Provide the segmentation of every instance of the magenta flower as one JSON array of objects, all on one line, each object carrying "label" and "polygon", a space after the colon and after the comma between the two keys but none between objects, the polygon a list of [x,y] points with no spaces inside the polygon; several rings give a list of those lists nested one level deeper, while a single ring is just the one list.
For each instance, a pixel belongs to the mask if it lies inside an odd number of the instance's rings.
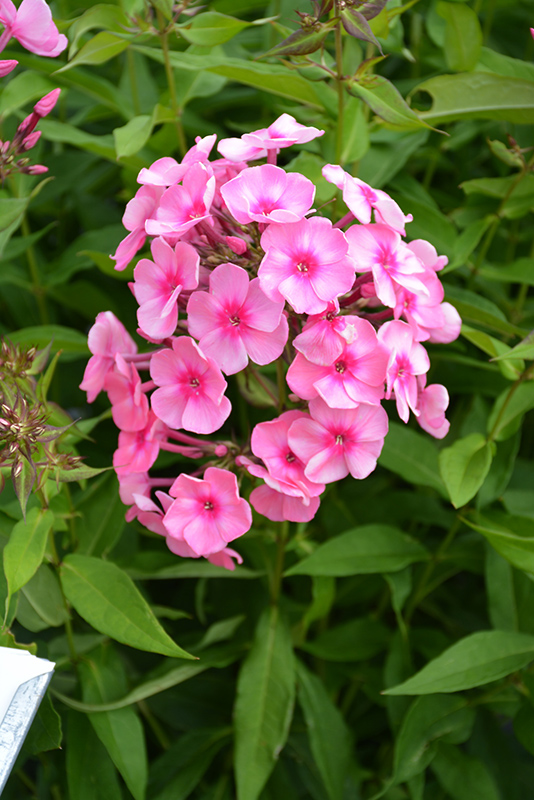
[{"label": "magenta flower", "polygon": [[270,486],[264,484],[253,489],[249,498],[251,504],[256,511],[272,521],[310,522],[315,516],[320,504],[319,497],[311,497],[306,505],[302,498],[287,495],[278,491]]},{"label": "magenta flower", "polygon": [[151,185],[168,187],[181,181],[191,164],[197,161],[207,162],[211,150],[216,140],[216,133],[203,138],[196,136],[196,143],[186,154],[180,164],[173,158],[169,157],[164,157],[157,160],[148,168],[142,168],[137,178],[138,183]]},{"label": "magenta flower", "polygon": [[224,549],[227,544],[245,533],[251,528],[252,516],[249,504],[240,497],[235,475],[224,469],[210,467],[205,471],[203,480],[184,474],[179,475],[169,491],[175,499],[165,515],[163,522],[170,538],[179,541],[184,541],[198,556],[208,556]]},{"label": "magenta flower", "polygon": [[362,224],[370,224],[372,208],[375,212],[375,222],[382,223],[401,234],[405,235],[405,223],[411,222],[413,218],[411,214],[405,215],[395,201],[385,192],[381,190],[376,190],[361,180],[350,175],[337,165],[326,165],[321,171],[326,180],[337,186],[343,193],[343,200],[352,213]]},{"label": "magenta flower", "polygon": [[261,288],[271,300],[276,301],[285,298],[297,313],[318,314],[327,309],[329,303],[352,288],[355,274],[354,264],[347,256],[348,244],[342,231],[334,229],[327,218],[313,217],[284,225],[272,224],[262,235],[261,244],[266,253],[258,272]]},{"label": "magenta flower", "polygon": [[170,427],[176,429],[182,428],[186,430],[201,434],[211,433],[219,429],[230,414],[231,404],[224,394],[227,384],[214,360],[205,356],[193,339],[183,336],[173,340],[173,348],[157,352],[152,356],[150,370],[152,379],[159,388],[152,394],[151,401],[155,414]]},{"label": "magenta flower", "polygon": [[321,398],[314,398],[309,405],[311,418],[302,418],[294,422],[289,429],[289,443],[293,452],[306,464],[305,475],[311,480],[318,482],[329,483],[342,479],[350,473],[354,478],[361,479],[366,477],[374,470],[388,430],[388,419],[385,410],[380,406],[361,405],[351,409],[331,409]]},{"label": "magenta flower", "polygon": [[116,261],[115,269],[121,271],[126,268],[132,259],[143,246],[146,240],[145,222],[155,211],[164,191],[163,187],[142,186],[127,204],[122,220],[124,226],[130,233],[120,242],[115,253],[109,257]]},{"label": "magenta flower", "polygon": [[420,276],[425,271],[425,267],[401,239],[399,234],[384,224],[371,224],[369,225],[357,225],[350,227],[346,234],[350,247],[349,252],[356,264],[358,273],[372,271],[377,296],[384,305],[394,308],[396,304],[395,286],[399,285],[413,292],[428,295],[428,291]]},{"label": "magenta flower", "polygon": [[137,354],[137,346],[122,324],[111,311],[99,313],[88,335],[88,346],[93,356],[89,359],[80,388],[87,393],[87,399],[89,403],[93,402],[102,389],[107,375],[114,367],[116,354]]},{"label": "magenta flower", "polygon": [[417,379],[419,393],[417,405],[419,414],[416,418],[419,425],[427,432],[436,438],[441,439],[445,437],[449,431],[450,425],[449,421],[445,417],[445,412],[449,404],[449,396],[446,388],[440,384],[433,384],[426,387],[426,375],[421,375]]},{"label": "magenta flower", "polygon": [[244,170],[236,177],[221,187],[221,194],[228,208],[236,220],[241,224],[247,224],[253,221],[268,223],[272,222],[283,223],[299,222],[311,208],[315,194],[315,188],[311,181],[296,172],[288,174],[282,169],[273,165],[267,164]]},{"label": "magenta flower", "polygon": [[145,226],[146,232],[150,235],[158,235],[171,236],[176,239],[203,220],[210,216],[209,211],[215,194],[215,178],[204,164],[196,161],[186,172],[182,184],[172,186],[164,192],[155,213],[155,217],[146,220]]},{"label": "magenta flower", "polygon": [[343,351],[346,343],[353,340],[354,327],[347,321],[347,317],[337,315],[338,310],[334,303],[330,303],[326,312],[322,314],[309,317],[300,334],[297,335],[293,341],[293,345],[297,351],[303,354],[307,360],[319,365],[330,365],[337,360]]},{"label": "magenta flower", "polygon": [[249,357],[258,364],[263,365],[270,363],[280,356],[288,337],[288,327],[286,318],[283,314],[283,300],[276,302],[268,299],[261,290],[258,278],[250,281],[245,270],[228,262],[217,267],[210,275],[210,293],[196,291],[190,297],[187,308],[189,333],[197,339],[203,352],[214,360],[225,374],[235,374],[246,367]]},{"label": "magenta flower", "polygon": [[146,396],[143,391],[140,376],[135,366],[131,363],[127,363],[120,354],[116,354],[114,370],[108,372],[104,383],[104,387],[112,404],[112,416],[116,426],[121,430],[128,431],[137,431],[145,428],[148,418],[149,404]]},{"label": "magenta flower", "polygon": [[217,148],[224,157],[231,161],[246,161],[258,159],[266,156],[269,150],[278,153],[280,149],[296,144],[306,143],[324,134],[324,131],[297,123],[291,115],[284,113],[267,128],[244,134],[241,138],[230,138],[221,140]]},{"label": "magenta flower", "polygon": [[137,312],[137,316],[140,327],[152,340],[161,340],[173,334],[176,328],[178,317],[178,297],[182,290],[192,290],[198,286],[199,274],[199,256],[194,248],[187,243],[179,242],[174,249],[161,237],[152,241],[151,250],[154,261],[143,259],[139,261],[134,270],[134,282],[131,289],[140,306]]},{"label": "magenta flower", "polygon": [[378,338],[387,348],[390,352],[387,371],[387,389],[386,398],[390,398],[394,390],[398,414],[404,422],[408,421],[410,408],[417,417],[419,413],[417,406],[418,399],[417,380],[416,376],[424,375],[430,367],[428,354],[422,345],[414,341],[412,330],[408,324],[400,321],[393,321],[383,324],[378,333]]},{"label": "magenta flower", "polygon": [[38,55],[52,57],[59,55],[68,45],[67,37],[59,32],[52,18],[51,11],[44,0],[22,0],[18,10],[11,0],[2,0],[0,7],[0,22],[4,23],[5,29],[0,38],[0,52],[4,48],[11,37],[16,38],[23,47]]},{"label": "magenta flower", "polygon": [[4,77],[13,71],[18,64],[18,60],[13,60],[0,60],[0,77]]},{"label": "magenta flower", "polygon": [[120,480],[131,473],[146,473],[157,459],[161,445],[166,440],[168,433],[168,429],[161,420],[157,418],[153,411],[149,411],[146,424],[143,429],[135,431],[120,431],[118,441],[118,448],[113,455],[113,466]]},{"label": "magenta flower", "polygon": [[389,354],[388,349],[379,341],[372,325],[368,321],[350,315],[346,320],[354,327],[352,343],[346,343],[342,352],[335,362],[326,366],[314,364],[299,353],[289,368],[287,375],[287,382],[292,391],[302,399],[310,400],[319,395],[332,408],[354,408],[360,403],[379,404],[384,395],[384,385]]}]

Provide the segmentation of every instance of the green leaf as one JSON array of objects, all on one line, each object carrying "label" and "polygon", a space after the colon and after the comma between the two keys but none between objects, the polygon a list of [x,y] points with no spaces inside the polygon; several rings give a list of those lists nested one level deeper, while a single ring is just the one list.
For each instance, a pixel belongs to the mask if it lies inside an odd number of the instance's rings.
[{"label": "green leaf", "polygon": [[113,132],[115,143],[115,147],[118,159],[124,156],[134,155],[146,144],[152,132],[153,126],[153,121],[152,116],[148,115],[136,116],[125,125],[119,128],[115,128]]},{"label": "green leaf", "polygon": [[463,321],[467,323],[474,323],[503,334],[524,337],[528,332],[508,322],[500,309],[493,303],[482,296],[457,286],[447,285],[445,299],[452,303],[459,313]]},{"label": "green leaf", "polygon": [[510,631],[482,631],[470,635],[455,643],[408,680],[383,692],[387,695],[422,695],[460,691],[483,685],[500,679],[526,666],[534,657],[534,636]]},{"label": "green leaf", "polygon": [[224,747],[228,745],[228,738],[231,734],[231,728],[200,728],[185,733],[175,740],[167,751],[156,762],[151,773],[150,788],[150,797],[156,800],[185,800],[190,797],[194,790],[198,785],[217,753]]},{"label": "green leaf", "polygon": [[105,555],[111,550],[121,535],[125,524],[124,518],[125,508],[120,499],[117,480],[114,474],[109,474],[102,477],[99,481],[93,482],[89,488],[83,492],[81,502],[75,506],[79,516],[75,518],[76,532],[79,544],[79,552],[88,555],[100,556]]},{"label": "green leaf", "polygon": [[33,508],[28,513],[25,521],[21,520],[14,527],[9,540],[4,549],[3,557],[4,571],[8,582],[9,596],[11,596],[28,582],[36,572],[41,564],[44,556],[48,535],[54,522],[54,514],[49,510]]},{"label": "green leaf", "polygon": [[405,782],[425,770],[436,755],[438,741],[443,740],[457,744],[467,740],[470,736],[475,718],[474,709],[467,707],[467,702],[463,698],[445,695],[431,695],[417,698],[412,704],[405,717],[395,745],[394,768],[394,780],[396,784]]},{"label": "green leaf", "polygon": [[344,28],[348,34],[358,39],[374,44],[383,56],[382,47],[376,38],[367,20],[364,15],[355,9],[350,9],[344,8],[340,13],[341,20]]},{"label": "green leaf", "polygon": [[[148,776],[147,757],[143,727],[132,706],[117,710],[90,714],[89,719],[100,740],[103,744],[130,791],[136,800],[144,800]],[[93,652],[90,658],[85,659],[79,664],[79,669],[84,701],[88,703],[104,703],[124,694],[126,683],[122,662],[112,647],[106,645]]]},{"label": "green leaf", "polygon": [[399,529],[386,525],[367,525],[350,530],[322,544],[310,555],[290,568],[285,574],[289,576],[296,575],[346,576],[360,574],[394,572],[402,569],[414,562],[425,560],[428,554],[425,548],[415,540],[402,533]]},{"label": "green leaf", "polygon": [[514,733],[519,741],[530,754],[534,754],[534,709],[530,702],[525,702],[514,717],[513,724]]},{"label": "green leaf", "polygon": [[450,264],[445,267],[441,274],[446,273],[464,265],[477,246],[495,218],[491,214],[481,219],[469,223],[456,239],[453,246],[453,257]]},{"label": "green leaf", "polygon": [[26,70],[11,78],[8,84],[3,88],[0,100],[0,113],[5,119],[15,111],[28,103],[39,99],[55,88],[55,84],[41,74],[31,70]]},{"label": "green leaf", "polygon": [[94,468],[81,464],[81,465],[59,470],[58,471],[54,478],[61,482],[78,482],[95,477],[112,468],[111,467],[103,468]]},{"label": "green leaf", "polygon": [[286,741],[292,717],[295,694],[295,667],[290,632],[281,616],[278,608],[274,606],[265,610],[258,623],[255,641],[249,655],[243,665],[238,678],[234,715],[235,737],[235,768],[238,800],[257,800],[267,780]]},{"label": "green leaf", "polygon": [[97,155],[115,163],[116,161],[116,154],[113,139],[111,135],[98,136],[87,132],[73,125],[55,120],[51,119],[44,119],[40,121],[40,128],[43,132],[44,136],[47,140],[69,144]]},{"label": "green leaf", "polygon": [[334,705],[321,680],[307,669],[301,662],[297,662],[298,690],[298,698],[304,714],[310,743],[310,747],[330,800],[342,800],[345,781],[351,758],[351,732],[338,708]]},{"label": "green leaf", "polygon": [[28,583],[22,589],[22,593],[35,613],[48,626],[56,627],[65,624],[69,617],[63,599],[58,579],[53,571],[47,564],[42,564]]},{"label": "green leaf", "polygon": [[523,176],[514,175],[504,178],[480,178],[462,182],[461,187],[467,195],[480,194],[502,200],[503,202],[499,212],[500,216],[512,219],[520,218],[534,209],[534,176],[528,174]]},{"label": "green leaf", "polygon": [[494,548],[488,544],[486,548],[485,571],[485,580],[488,603],[488,615],[493,627],[499,630],[518,630],[518,618],[513,576],[513,570],[509,562],[499,555]]},{"label": "green leaf", "polygon": [[528,81],[482,72],[470,72],[453,75],[441,75],[427,80],[417,86],[412,93],[422,91],[431,95],[433,103],[429,111],[419,112],[421,119],[432,124],[468,119],[480,119],[503,120],[521,124],[534,124],[534,84]]},{"label": "green leaf", "polygon": [[66,597],[80,615],[98,631],[122,643],[138,649],[179,658],[195,658],[173,642],[164,630],[131,579],[115,564],[85,555],[70,554],[64,559],[60,573],[61,583]]},{"label": "green leaf", "polygon": [[386,648],[390,637],[390,632],[383,624],[370,618],[364,618],[353,620],[325,631],[314,640],[301,645],[301,649],[317,657],[328,661],[345,662],[367,660]]},{"label": "green leaf", "polygon": [[450,69],[460,72],[473,70],[480,57],[483,39],[481,27],[476,13],[468,5],[454,2],[437,2],[437,13],[446,20],[444,51],[447,64]]},{"label": "green leaf", "polygon": [[99,740],[88,720],[85,716],[71,711],[68,718],[68,745],[66,749],[66,769],[69,800],[121,800],[122,794],[115,768],[104,747]]},{"label": "green leaf", "polygon": [[534,360],[534,332],[531,332],[528,336],[523,339],[518,345],[496,356],[491,360],[500,361],[514,359],[521,359]]},{"label": "green leaf", "polygon": [[99,3],[86,10],[71,26],[69,30],[69,38],[70,42],[69,53],[69,59],[73,58],[79,48],[78,45],[81,38],[86,32],[97,28],[101,28],[109,32],[124,33],[125,30],[131,23],[122,9],[117,6]]},{"label": "green leaf", "polygon": [[492,446],[481,433],[473,433],[468,436],[458,440],[450,447],[444,449],[440,452],[439,461],[441,474],[455,508],[461,507],[474,497],[482,485],[489,471],[493,456]]},{"label": "green leaf", "polygon": [[251,23],[213,11],[206,11],[193,17],[191,21],[175,27],[182,37],[192,44],[208,47],[211,47],[222,44],[230,40],[242,30],[250,25]]},{"label": "green leaf", "polygon": [[390,422],[388,431],[378,463],[383,467],[401,476],[405,481],[417,485],[430,486],[446,497],[446,491],[439,472],[438,449],[431,439],[396,422]]},{"label": "green leaf", "polygon": [[29,202],[29,197],[23,198],[0,198],[0,231],[6,230],[11,225],[18,225],[21,221]]},{"label": "green leaf", "polygon": [[480,273],[482,277],[495,281],[518,283],[525,283],[530,286],[534,285],[534,259],[530,258],[522,258],[510,264],[506,264],[501,267],[489,265],[483,266]]},{"label": "green leaf", "polygon": [[335,25],[336,21],[330,21],[330,23],[322,24],[315,26],[302,28],[292,33],[280,43],[263,54],[262,57],[281,56],[285,56],[289,55],[300,56],[316,52],[321,46],[326,37]]},{"label": "green leaf", "polygon": [[410,130],[425,127],[430,127],[407,103],[392,83],[382,76],[378,75],[366,75],[359,80],[347,85],[349,93],[363,100],[372,110],[376,114],[388,123],[402,130]]},{"label": "green leaf", "polygon": [[478,514],[471,515],[465,518],[465,522],[475,530],[484,535],[495,550],[508,561],[521,570],[534,574],[534,538],[532,528],[532,521],[526,518],[509,515],[496,511],[487,511],[484,515]]},{"label": "green leaf", "polygon": [[59,350],[72,356],[85,357],[89,356],[89,350],[87,344],[87,337],[76,330],[58,325],[44,325],[21,329],[10,334],[10,340],[14,343],[22,343],[35,346],[39,349],[44,348],[51,342],[51,352],[55,353]]},{"label": "green leaf", "polygon": [[524,414],[534,407],[534,382],[524,382],[512,389],[505,390],[497,399],[488,420],[488,432],[495,441],[502,441],[513,435],[519,427]]},{"label": "green leaf", "polygon": [[501,800],[502,796],[491,773],[482,761],[475,757],[465,754],[458,748],[440,743],[436,756],[432,764],[432,768],[443,788],[453,800]]},{"label": "green leaf", "polygon": [[60,748],[62,740],[62,725],[60,717],[53,706],[48,692],[43,698],[24,742],[24,751],[33,755],[43,752]]},{"label": "green leaf", "polygon": [[317,189],[315,199],[315,203],[320,204],[325,203],[332,199],[335,195],[337,190],[335,186],[327,181],[322,175],[322,169],[325,161],[315,154],[305,151],[301,151],[290,163],[285,166],[286,172],[298,172],[306,177],[313,182]]},{"label": "green leaf", "polygon": [[81,48],[67,64],[57,71],[61,73],[83,64],[92,65],[100,65],[115,57],[124,51],[129,45],[131,40],[107,31],[104,31],[99,33],[86,43]]},{"label": "green leaf", "polygon": [[509,355],[516,349],[512,348],[484,332],[474,329],[464,324],[463,323],[461,331],[462,335],[486,353],[492,357],[491,361],[500,361],[501,358],[507,360],[499,363],[499,367],[503,375],[510,380],[516,381],[524,370],[524,361]]}]

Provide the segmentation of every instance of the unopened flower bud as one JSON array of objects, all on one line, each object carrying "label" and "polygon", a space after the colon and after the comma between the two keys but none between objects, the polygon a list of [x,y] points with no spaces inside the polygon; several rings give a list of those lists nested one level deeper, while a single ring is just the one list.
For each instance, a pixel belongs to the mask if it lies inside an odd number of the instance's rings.
[{"label": "unopened flower bud", "polygon": [[56,88],[42,98],[34,107],[34,113],[41,117],[47,116],[54,108],[61,92],[61,88]]},{"label": "unopened flower bud", "polygon": [[32,133],[25,137],[22,143],[22,148],[24,151],[28,151],[36,145],[41,135],[42,131],[33,131]]},{"label": "unopened flower bud", "polygon": [[18,65],[18,61],[10,59],[12,60],[0,60],[0,77],[3,77],[7,75]]},{"label": "unopened flower bud", "polygon": [[218,457],[223,457],[228,453],[228,449],[225,444],[220,444],[215,446],[215,455]]},{"label": "unopened flower bud", "polygon": [[231,236],[226,236],[226,242],[232,251],[238,255],[241,255],[245,253],[247,249],[247,245],[245,241],[239,237]]},{"label": "unopened flower bud", "polygon": [[24,168],[24,172],[29,175],[39,175],[48,172],[48,167],[41,165],[32,165]]}]

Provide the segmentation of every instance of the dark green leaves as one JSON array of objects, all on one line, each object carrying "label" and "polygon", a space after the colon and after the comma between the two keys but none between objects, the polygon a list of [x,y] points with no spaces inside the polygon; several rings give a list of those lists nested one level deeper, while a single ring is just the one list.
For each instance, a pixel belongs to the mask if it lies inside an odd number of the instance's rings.
[{"label": "dark green leaves", "polygon": [[385,439],[384,446],[378,462],[387,469],[393,471],[407,481],[416,485],[429,486],[446,496],[446,491],[440,476],[438,461],[438,450],[432,440],[427,436],[412,430],[396,422],[390,422],[388,434]]},{"label": "dark green leaves", "polygon": [[61,569],[61,581],[66,597],[80,615],[97,630],[124,644],[139,649],[179,658],[194,658],[190,654],[175,644],[160,625],[150,608],[129,577],[113,563],[87,556],[72,554],[65,559]]},{"label": "dark green leaves", "polygon": [[28,513],[25,521],[21,520],[14,527],[3,555],[4,570],[7,580],[10,597],[29,581],[42,563],[48,536],[54,521],[54,516],[51,511],[33,508]]},{"label": "dark green leaves", "polygon": [[452,446],[441,451],[439,460],[441,474],[450,496],[452,504],[457,508],[461,507],[474,497],[482,485],[489,471],[492,461],[494,445],[486,441],[485,437],[478,433],[474,433],[464,438],[457,440]]}]

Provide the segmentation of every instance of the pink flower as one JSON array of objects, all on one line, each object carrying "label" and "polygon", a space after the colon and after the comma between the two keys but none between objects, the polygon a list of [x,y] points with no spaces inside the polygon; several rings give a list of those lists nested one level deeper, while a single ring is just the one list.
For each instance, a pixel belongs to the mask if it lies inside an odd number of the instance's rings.
[{"label": "pink flower", "polygon": [[6,76],[15,69],[19,62],[17,60],[8,60],[0,60],[0,77],[4,77]]},{"label": "pink flower", "polygon": [[420,413],[417,408],[417,377],[426,373],[430,367],[428,354],[422,345],[414,341],[412,330],[409,325],[400,321],[392,321],[384,324],[378,332],[378,339],[390,350],[387,372],[387,389],[386,398],[390,398],[394,390],[397,409],[400,417],[404,422],[408,421],[410,408],[416,416]]},{"label": "pink flower", "polygon": [[271,300],[276,301],[285,298],[297,313],[319,314],[327,308],[329,303],[350,289],[354,281],[355,267],[347,255],[348,245],[343,233],[333,228],[329,220],[320,216],[284,225],[272,224],[262,235],[261,244],[266,253],[258,272],[261,288]]},{"label": "pink flower", "polygon": [[12,37],[16,38],[23,47],[38,55],[52,57],[59,55],[68,45],[67,37],[59,32],[53,20],[50,9],[44,0],[22,0],[18,10],[10,0],[2,0],[0,7],[0,21],[6,27],[0,39],[0,51],[4,49],[6,43]]},{"label": "pink flower", "polygon": [[114,255],[109,256],[116,261],[115,269],[119,271],[125,269],[135,255],[143,246],[146,240],[145,222],[154,212],[164,191],[163,187],[142,186],[137,192],[133,199],[128,202],[122,220],[124,227],[131,232],[119,245]]},{"label": "pink flower", "polygon": [[165,515],[163,522],[170,538],[185,542],[198,556],[208,556],[224,549],[226,544],[247,532],[252,525],[252,516],[249,504],[244,499],[240,498],[235,474],[223,469],[210,467],[205,471],[203,480],[184,474],[179,475],[169,491],[175,499]]},{"label": "pink flower", "polygon": [[121,430],[128,431],[137,431],[145,428],[148,418],[149,404],[146,396],[143,391],[139,374],[135,366],[131,363],[126,363],[121,355],[117,353],[115,361],[114,369],[108,373],[105,380],[104,387],[112,404],[112,416],[116,426]]},{"label": "pink flower", "polygon": [[205,356],[193,339],[183,336],[173,340],[173,350],[167,349],[156,353],[151,359],[150,372],[153,380],[159,388],[153,394],[151,398],[152,407],[156,415],[171,428],[180,428],[201,434],[211,433],[219,429],[230,414],[231,404],[224,394],[227,384],[214,360]]},{"label": "pink flower", "polygon": [[157,418],[153,411],[149,411],[146,425],[143,429],[131,432],[122,430],[119,434],[118,447],[113,456],[113,466],[120,480],[132,473],[146,473],[157,459],[161,444],[167,439],[168,429],[161,420]]},{"label": "pink flower", "polygon": [[462,322],[461,318],[456,309],[449,302],[445,302],[440,305],[441,318],[440,316],[440,322],[431,327],[427,327],[430,335],[428,341],[432,343],[440,343],[444,344],[449,343],[457,339],[460,334]]},{"label": "pink flower", "polygon": [[283,300],[274,302],[266,297],[261,289],[257,278],[250,281],[245,270],[231,263],[219,265],[210,275],[210,293],[194,292],[190,297],[187,308],[189,331],[191,335],[198,339],[202,351],[216,362],[224,373],[233,374],[245,368],[249,358],[261,365],[270,363],[280,356],[288,337],[288,322],[283,314]]},{"label": "pink flower", "polygon": [[147,259],[140,260],[134,270],[135,282],[132,286],[133,293],[140,304],[137,314],[140,327],[152,340],[163,339],[173,334],[176,328],[178,317],[178,297],[182,290],[192,290],[198,286],[199,272],[199,256],[194,248],[187,243],[179,242],[174,249],[161,237],[152,241],[151,250],[154,262]]},{"label": "pink flower", "polygon": [[305,475],[311,480],[318,482],[329,483],[342,479],[350,473],[354,478],[362,479],[368,476],[375,468],[388,428],[388,419],[385,410],[380,406],[361,405],[352,409],[331,409],[319,398],[314,398],[309,405],[311,418],[302,418],[295,421],[289,429],[289,443],[293,452],[306,464]]},{"label": "pink flower", "polygon": [[287,382],[292,391],[302,399],[310,400],[319,395],[332,408],[354,408],[360,403],[379,404],[384,395],[384,384],[389,353],[387,349],[378,339],[373,327],[368,321],[352,316],[344,318],[354,327],[353,341],[345,344],[342,352],[335,362],[329,365],[317,365],[307,360],[302,354],[298,353],[287,373]]},{"label": "pink flower", "polygon": [[315,194],[315,188],[311,181],[298,173],[288,174],[282,169],[273,165],[267,164],[244,170],[221,188],[222,197],[233,216],[241,225],[254,221],[266,223],[272,222],[283,223],[298,222],[310,210]]},{"label": "pink flower", "polygon": [[294,144],[301,144],[323,135],[324,131],[312,127],[299,124],[291,115],[284,113],[267,128],[244,134],[241,138],[232,138],[224,139],[219,142],[218,149],[223,156],[231,161],[246,161],[258,159],[266,156],[268,151],[274,150],[277,154],[281,148],[289,147]]},{"label": "pink flower", "polygon": [[181,181],[191,164],[197,161],[207,161],[211,150],[216,140],[216,133],[203,138],[196,137],[196,143],[186,154],[180,164],[173,158],[169,157],[164,157],[156,161],[148,168],[142,168],[138,176],[138,183],[151,185],[168,187]]},{"label": "pink flower", "polygon": [[320,504],[319,497],[311,497],[306,505],[303,498],[286,495],[264,484],[252,490],[249,500],[256,511],[272,521],[310,522],[315,516]]},{"label": "pink flower", "polygon": [[196,161],[188,170],[183,179],[182,185],[175,185],[164,191],[155,213],[155,217],[146,220],[145,227],[147,233],[151,235],[165,235],[177,239],[187,231],[210,216],[209,211],[215,194],[215,178],[204,164]]},{"label": "pink flower", "polygon": [[417,239],[407,243],[407,247],[415,254],[426,268],[430,268],[436,272],[441,270],[448,262],[447,256],[438,256],[435,247],[427,241],[422,239]]},{"label": "pink flower", "polygon": [[395,286],[399,285],[413,292],[428,295],[428,291],[420,276],[425,271],[425,267],[401,239],[399,234],[384,224],[371,224],[369,225],[357,225],[350,227],[346,234],[350,247],[349,252],[356,264],[358,272],[372,271],[377,296],[384,305],[392,308],[396,306]]},{"label": "pink flower", "polygon": [[297,335],[293,341],[293,345],[297,351],[303,354],[307,360],[319,365],[330,365],[337,360],[343,351],[346,343],[353,341],[354,327],[347,321],[347,317],[337,315],[338,310],[334,303],[330,303],[326,312],[322,314],[309,317],[301,333]]},{"label": "pink flower", "polygon": [[411,214],[405,215],[395,201],[384,191],[374,189],[359,179],[351,176],[338,165],[326,165],[321,171],[327,181],[331,182],[343,191],[343,200],[352,213],[361,223],[366,224],[371,223],[371,210],[375,209],[375,221],[386,225],[401,234],[405,235],[405,223],[411,222],[413,218]]},{"label": "pink flower", "polygon": [[99,313],[88,335],[88,347],[93,354],[86,367],[80,388],[87,393],[87,399],[89,403],[93,402],[102,389],[108,372],[114,368],[116,354],[137,354],[137,346],[122,324],[111,311]]},{"label": "pink flower", "polygon": [[419,414],[416,418],[419,425],[427,432],[436,438],[441,439],[445,437],[449,431],[450,425],[449,421],[445,417],[445,412],[449,404],[449,396],[445,387],[440,384],[433,384],[426,387],[426,374],[418,377],[418,384],[419,394],[417,403]]}]

